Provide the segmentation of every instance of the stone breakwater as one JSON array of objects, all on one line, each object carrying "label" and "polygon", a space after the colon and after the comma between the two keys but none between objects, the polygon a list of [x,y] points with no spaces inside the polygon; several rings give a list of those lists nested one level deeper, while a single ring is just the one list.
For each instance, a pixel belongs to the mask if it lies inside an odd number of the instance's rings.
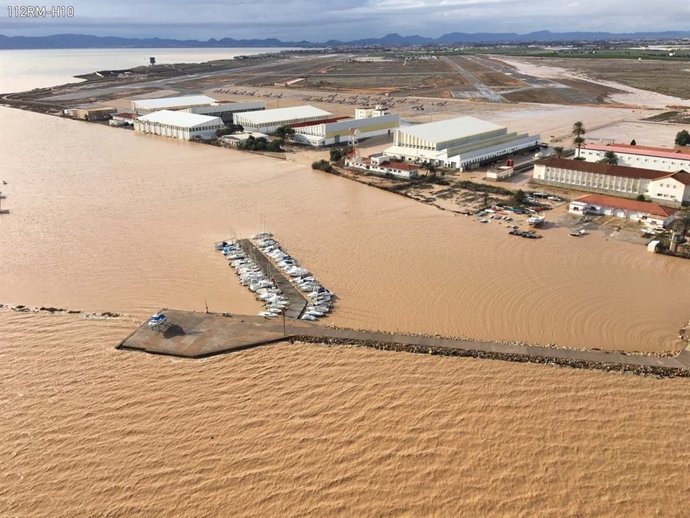
[{"label": "stone breakwater", "polygon": [[690,368],[682,369],[652,365],[637,365],[621,363],[613,363],[593,361],[575,358],[545,357],[494,351],[486,351],[414,344],[406,344],[393,342],[373,340],[316,337],[300,335],[291,337],[291,343],[298,342],[304,343],[321,344],[332,346],[344,346],[365,347],[385,351],[446,356],[466,357],[507,361],[522,363],[536,363],[582,369],[602,370],[608,372],[625,372],[640,375],[650,375],[662,378],[690,377]]},{"label": "stone breakwater", "polygon": [[443,337],[380,332],[320,326],[316,323],[294,320],[286,328],[282,322],[266,318],[244,315],[223,316],[219,314],[207,314],[175,310],[165,310],[169,326],[164,330],[154,329],[146,322],[116,346],[120,349],[198,359],[218,354],[225,354],[253,347],[267,346],[280,342],[301,342],[318,344],[367,347],[380,350],[424,354],[492,359],[516,362],[566,366],[574,368],[626,372],[663,377],[690,377],[690,350],[686,349],[674,356],[659,357],[646,355],[632,355],[617,351],[563,349],[504,342],[491,342]]},{"label": "stone breakwater", "polygon": [[85,318],[97,319],[120,318],[124,317],[124,315],[117,313],[108,311],[102,312],[87,312],[80,310],[76,310],[49,306],[33,307],[20,304],[15,305],[9,304],[0,304],[0,311],[5,310],[20,313],[50,314],[55,315],[81,315]]}]

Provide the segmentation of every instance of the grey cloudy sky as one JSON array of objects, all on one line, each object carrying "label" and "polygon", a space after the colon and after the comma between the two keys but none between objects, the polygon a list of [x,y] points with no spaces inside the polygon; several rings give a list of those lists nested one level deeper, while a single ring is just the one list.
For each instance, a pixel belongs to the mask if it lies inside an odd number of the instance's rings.
[{"label": "grey cloudy sky", "polygon": [[[164,37],[198,39],[232,37],[237,39],[274,37],[285,40],[325,41],[331,39],[349,40],[365,37],[378,37],[393,32],[435,37],[448,32],[527,32],[544,29],[555,31],[597,31],[620,32],[674,30],[688,30],[690,18],[690,0],[349,0],[198,0],[118,0],[114,1],[84,0],[48,0],[1,2],[0,34],[35,36],[69,32],[110,36],[145,37]],[[20,19],[9,16],[8,5],[72,5],[76,15],[69,19],[58,18]]]}]

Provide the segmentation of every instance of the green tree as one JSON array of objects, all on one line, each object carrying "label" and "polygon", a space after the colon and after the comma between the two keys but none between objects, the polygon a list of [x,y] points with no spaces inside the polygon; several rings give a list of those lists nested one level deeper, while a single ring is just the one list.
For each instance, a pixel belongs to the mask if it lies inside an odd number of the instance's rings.
[{"label": "green tree", "polygon": [[511,203],[515,206],[519,206],[524,204],[526,200],[527,196],[525,192],[521,189],[520,189],[512,193]]},{"label": "green tree", "polygon": [[276,129],[275,134],[280,138],[286,141],[288,141],[294,136],[295,132],[294,128],[287,126],[281,126]]},{"label": "green tree", "polygon": [[573,143],[577,148],[577,157],[580,158],[580,153],[581,147],[585,140],[583,136],[586,132],[583,123],[580,121],[578,121],[573,124],[573,127],[571,133],[573,136]]},{"label": "green tree", "polygon": [[434,177],[436,176],[436,166],[430,161],[425,161],[421,164],[421,168],[426,170],[428,175],[432,175],[430,176]]},{"label": "green tree", "polygon": [[319,170],[321,170],[329,173],[333,172],[333,168],[330,163],[326,160],[320,160],[312,163],[312,169]]},{"label": "green tree", "polygon": [[266,149],[269,151],[274,152],[278,152],[283,151],[282,147],[284,143],[285,142],[281,139],[274,139],[268,143]]},{"label": "green tree", "polygon": [[598,162],[604,163],[610,165],[618,165],[618,158],[615,152],[609,150],[605,152],[604,157]]},{"label": "green tree", "polygon": [[346,156],[347,152],[345,148],[344,148],[335,147],[330,149],[330,161],[333,162],[337,162]]},{"label": "green tree", "polygon": [[229,124],[225,127],[227,128],[217,130],[217,136],[219,137],[236,133],[244,131],[243,125]]},{"label": "green tree", "polygon": [[631,146],[635,146],[636,144],[636,140],[634,139],[632,139],[630,143]]},{"label": "green tree", "polygon": [[644,195],[643,194],[639,194],[636,198],[637,201],[646,201],[646,199]]},{"label": "green tree", "polygon": [[681,146],[686,146],[690,144],[690,133],[686,130],[681,130],[681,131],[677,133],[675,140],[675,144]]},{"label": "green tree", "polygon": [[553,149],[556,154],[556,157],[559,158],[561,157],[564,150],[564,147],[562,146],[555,146]]}]

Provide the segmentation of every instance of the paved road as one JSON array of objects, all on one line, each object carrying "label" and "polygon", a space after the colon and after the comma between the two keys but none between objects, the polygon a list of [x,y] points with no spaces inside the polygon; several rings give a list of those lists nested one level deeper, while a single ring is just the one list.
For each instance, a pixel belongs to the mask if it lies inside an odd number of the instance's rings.
[{"label": "paved road", "polygon": [[[278,66],[289,64],[282,62],[273,62],[243,67],[222,69],[217,71],[175,76],[152,80],[137,81],[122,85],[87,88],[75,92],[45,97],[40,100],[47,101],[71,101],[86,98],[110,95],[126,95],[127,91],[131,90],[152,88],[161,89],[167,89],[173,85],[178,86],[182,82],[195,81],[222,76],[242,75],[248,72],[259,71],[266,69],[270,70],[265,75],[271,75],[275,73],[271,70]],[[325,63],[330,63],[334,60],[332,56],[316,56],[292,60],[291,62],[296,70],[302,69],[304,65],[321,65]],[[296,71],[296,75],[300,74]]]},{"label": "paved road", "polygon": [[449,65],[471,85],[471,88],[475,90],[479,96],[483,97],[492,102],[506,102],[506,99],[492,90],[489,86],[482,82],[472,74],[457,63],[445,56],[440,58]]}]

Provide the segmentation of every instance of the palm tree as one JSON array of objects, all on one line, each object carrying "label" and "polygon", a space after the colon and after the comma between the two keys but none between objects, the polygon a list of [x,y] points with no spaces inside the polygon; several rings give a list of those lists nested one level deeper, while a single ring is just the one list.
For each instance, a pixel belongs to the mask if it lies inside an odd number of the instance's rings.
[{"label": "palm tree", "polygon": [[578,121],[573,124],[573,128],[571,133],[574,137],[573,142],[577,147],[578,152],[577,153],[577,158],[580,158],[580,152],[581,146],[585,141],[583,136],[586,132],[583,123],[580,121]]},{"label": "palm tree", "polygon": [[618,158],[615,152],[609,150],[605,152],[604,157],[599,161],[603,163],[610,165],[618,165]]},{"label": "palm tree", "polygon": [[556,154],[557,159],[558,158],[561,158],[561,156],[564,150],[564,147],[562,146],[555,146],[553,149]]}]

